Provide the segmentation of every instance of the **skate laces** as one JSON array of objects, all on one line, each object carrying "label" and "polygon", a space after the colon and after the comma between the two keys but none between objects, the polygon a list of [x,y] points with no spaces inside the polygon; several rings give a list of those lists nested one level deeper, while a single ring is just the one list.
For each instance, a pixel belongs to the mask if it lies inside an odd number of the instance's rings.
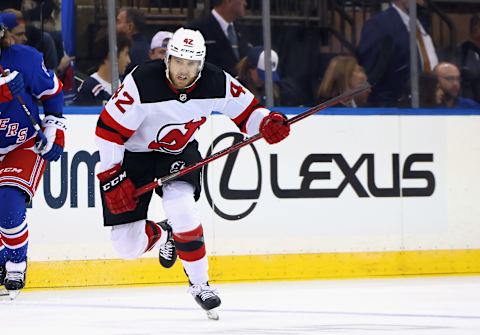
[{"label": "skate laces", "polygon": [[172,239],[168,239],[166,243],[160,246],[160,250],[159,251],[161,257],[168,260],[172,260],[173,256],[174,245],[174,241]]},{"label": "skate laces", "polygon": [[188,291],[191,295],[195,297],[198,296],[204,301],[212,297],[216,297],[218,293],[218,290],[209,286],[209,285],[204,283],[202,284],[197,284],[190,286]]},{"label": "skate laces", "polygon": [[12,281],[23,282],[24,278],[24,272],[13,271],[11,272],[7,272],[6,276],[5,277],[5,281]]}]

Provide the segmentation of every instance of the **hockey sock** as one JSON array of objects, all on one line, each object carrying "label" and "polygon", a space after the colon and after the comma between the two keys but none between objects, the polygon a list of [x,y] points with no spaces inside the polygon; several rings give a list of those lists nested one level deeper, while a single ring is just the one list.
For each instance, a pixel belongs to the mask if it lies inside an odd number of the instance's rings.
[{"label": "hockey sock", "polygon": [[203,230],[202,226],[200,225],[193,230],[186,232],[178,233],[174,233],[173,236],[178,255],[180,259],[185,260],[190,262],[199,260],[206,255],[206,251],[204,243]]},{"label": "hockey sock", "polygon": [[4,249],[3,253],[5,258],[13,262],[18,263],[26,260],[27,256],[28,242],[28,226],[25,220],[26,216],[26,212],[25,195],[22,190],[14,187],[0,187],[0,234]]},{"label": "hockey sock", "polygon": [[203,229],[200,224],[198,227],[190,231],[178,233],[174,233],[173,236],[175,243],[177,253],[182,262],[185,271],[191,283],[196,284],[204,283],[208,281],[208,261],[204,242]]}]

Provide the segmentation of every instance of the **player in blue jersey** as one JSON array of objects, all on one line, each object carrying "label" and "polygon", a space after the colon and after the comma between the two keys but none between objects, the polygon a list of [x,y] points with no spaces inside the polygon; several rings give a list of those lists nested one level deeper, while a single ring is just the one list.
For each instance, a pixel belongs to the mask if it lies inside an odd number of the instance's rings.
[{"label": "player in blue jersey", "polygon": [[[59,160],[63,152],[65,124],[65,120],[62,115],[63,109],[63,101],[62,84],[52,71],[46,69],[42,55],[33,48],[22,45],[10,45],[9,31],[3,26],[2,15],[0,15],[0,62],[2,75],[0,79],[0,285],[4,285],[13,299],[24,286],[27,265],[28,229],[26,219],[26,204],[31,201],[41,178],[47,162]],[[39,134],[35,129],[32,122],[22,107],[21,102],[27,107],[36,123],[42,126],[43,133]],[[45,116],[41,119],[37,105],[38,101],[42,102]]]}]

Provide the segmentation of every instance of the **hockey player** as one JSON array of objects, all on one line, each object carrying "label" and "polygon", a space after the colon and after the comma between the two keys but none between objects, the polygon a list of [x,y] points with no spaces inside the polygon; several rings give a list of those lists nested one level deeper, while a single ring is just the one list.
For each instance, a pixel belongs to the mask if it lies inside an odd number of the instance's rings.
[{"label": "hockey player", "polygon": [[[200,32],[181,28],[175,32],[168,45],[165,61],[151,61],[139,66],[125,78],[123,83],[109,101],[101,113],[96,128],[96,138],[100,154],[101,172],[97,175],[100,181],[104,211],[104,225],[112,226],[111,239],[114,247],[120,256],[127,259],[138,257],[158,243],[163,243],[169,236],[158,225],[146,219],[148,206],[153,192],[146,193],[135,200],[133,193],[136,188],[202,160],[194,135],[213,111],[220,111],[231,119],[242,132],[252,135],[260,132],[268,143],[277,143],[289,135],[289,127],[286,117],[282,114],[270,111],[261,106],[251,93],[229,74],[204,61],[206,53],[205,42]],[[155,192],[163,198],[163,207],[173,232],[176,249],[190,283],[189,290],[199,305],[209,313],[210,318],[219,318],[213,310],[222,303],[215,289],[209,285],[208,266],[202,226],[197,212],[196,203],[200,195],[200,171],[196,170],[165,184]]]},{"label": "hockey player", "polygon": [[[44,171],[47,161],[57,161],[63,152],[64,141],[65,121],[62,116],[63,108],[63,100],[62,85],[53,72],[46,69],[41,54],[31,47],[20,45],[9,45],[8,33],[4,27],[0,16],[0,64],[2,68],[2,76],[0,80],[0,285],[3,284],[13,299],[24,286],[27,266],[28,228],[26,217],[26,204],[31,201]],[[37,123],[42,125],[43,133],[38,135],[32,123],[18,100],[22,100]],[[41,119],[37,105],[38,100],[42,102],[46,116]]]}]

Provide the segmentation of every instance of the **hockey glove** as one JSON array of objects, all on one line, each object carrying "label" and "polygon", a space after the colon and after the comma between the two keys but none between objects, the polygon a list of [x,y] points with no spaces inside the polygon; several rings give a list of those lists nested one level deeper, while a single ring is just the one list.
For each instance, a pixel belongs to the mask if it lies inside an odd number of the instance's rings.
[{"label": "hockey glove", "polygon": [[42,122],[42,126],[43,134],[38,133],[36,139],[36,143],[34,149],[41,157],[48,161],[57,161],[61,156],[63,152],[64,146],[64,133],[67,129],[66,125],[65,118],[61,117],[57,117],[52,115],[49,115],[44,118]]},{"label": "hockey glove", "polygon": [[260,124],[260,132],[263,137],[269,144],[273,144],[279,142],[288,136],[290,131],[290,127],[284,114],[277,112],[271,112],[270,114],[264,117]]},{"label": "hockey glove", "polygon": [[133,195],[135,191],[135,187],[132,181],[128,178],[125,170],[118,164],[110,169],[98,174],[97,177],[100,181],[100,188],[103,193],[107,207],[112,214],[120,214],[125,212],[132,211],[136,208],[136,200]]},{"label": "hockey glove", "polygon": [[4,103],[13,100],[14,96],[18,95],[24,88],[24,82],[23,75],[17,71],[13,71],[4,77],[0,77],[0,103]]}]

